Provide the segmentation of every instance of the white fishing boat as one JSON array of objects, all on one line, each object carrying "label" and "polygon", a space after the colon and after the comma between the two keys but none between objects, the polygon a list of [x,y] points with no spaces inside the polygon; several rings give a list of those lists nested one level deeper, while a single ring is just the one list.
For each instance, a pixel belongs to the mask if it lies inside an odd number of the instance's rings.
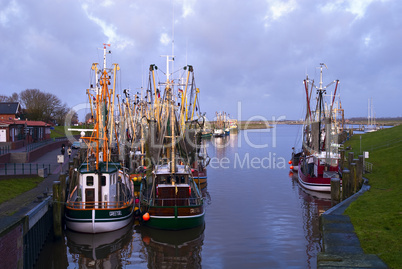
[{"label": "white fishing boat", "polygon": [[[77,170],[76,177],[72,178],[65,208],[65,218],[67,228],[78,232],[89,233],[99,233],[108,232],[120,229],[129,224],[133,219],[134,206],[133,183],[130,179],[127,173],[127,169],[118,162],[111,162],[111,153],[117,151],[114,147],[117,138],[113,136],[113,99],[115,91],[115,83],[113,83],[113,89],[109,89],[111,77],[116,78],[117,64],[115,64],[113,69],[106,68],[106,43],[104,46],[104,64],[103,69],[98,69],[98,64],[93,64],[92,69],[95,73],[96,81],[91,88],[95,94],[90,96],[90,100],[94,100],[94,114],[95,124],[90,136],[81,136],[87,147],[86,161],[81,164]],[[97,74],[101,75],[99,81]]]}]

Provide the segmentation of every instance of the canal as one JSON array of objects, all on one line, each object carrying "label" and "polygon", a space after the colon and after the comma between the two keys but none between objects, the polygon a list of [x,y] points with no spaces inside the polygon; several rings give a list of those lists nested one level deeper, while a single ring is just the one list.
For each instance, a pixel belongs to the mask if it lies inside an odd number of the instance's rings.
[{"label": "canal", "polygon": [[45,245],[37,262],[36,268],[316,268],[317,253],[321,251],[321,237],[319,227],[319,215],[331,206],[330,196],[317,193],[309,193],[300,187],[296,179],[290,173],[288,164],[293,146],[300,147],[297,143],[302,127],[295,125],[278,125],[272,129],[242,131],[223,138],[213,138],[205,141],[208,153],[211,160],[208,170],[208,185],[203,191],[206,202],[205,226],[185,231],[160,231],[142,227],[136,222],[126,228],[110,233],[94,235],[82,234],[66,231],[62,239],[55,242],[50,237]]}]

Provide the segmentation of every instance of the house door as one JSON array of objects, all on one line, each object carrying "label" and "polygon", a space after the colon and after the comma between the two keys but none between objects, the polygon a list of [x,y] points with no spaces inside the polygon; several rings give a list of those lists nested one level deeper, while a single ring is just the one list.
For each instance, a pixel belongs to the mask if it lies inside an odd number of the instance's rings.
[{"label": "house door", "polygon": [[89,189],[87,189],[85,190],[85,194],[86,208],[94,208],[95,194],[95,189],[93,188]]},{"label": "house door", "polygon": [[6,131],[5,129],[0,129],[0,142],[7,142]]}]

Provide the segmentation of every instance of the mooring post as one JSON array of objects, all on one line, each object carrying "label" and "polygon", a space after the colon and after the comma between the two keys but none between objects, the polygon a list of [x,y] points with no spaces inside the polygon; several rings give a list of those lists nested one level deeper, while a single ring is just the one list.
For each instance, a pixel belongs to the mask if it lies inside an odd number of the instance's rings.
[{"label": "mooring post", "polygon": [[350,170],[350,165],[353,161],[354,157],[354,152],[349,152],[348,155],[348,167]]},{"label": "mooring post", "polygon": [[359,168],[359,159],[355,158],[354,160],[353,158],[353,163],[357,164],[356,165],[355,167],[354,184],[355,190],[353,191],[358,192],[360,186],[359,185],[359,175],[358,177],[359,171],[358,172]]},{"label": "mooring post", "polygon": [[61,193],[60,202],[62,203],[61,210],[61,216],[64,216],[64,203],[66,200],[66,175],[67,177],[66,171],[65,173],[61,173],[59,177],[60,185],[61,185],[60,188]]},{"label": "mooring post", "polygon": [[351,194],[356,193],[357,188],[356,179],[356,163],[352,162],[350,165],[350,182],[351,190],[350,188]]},{"label": "mooring post", "polygon": [[59,180],[61,185],[61,189],[62,193],[61,199],[64,203],[66,196],[66,178],[67,174],[64,172],[59,175]]},{"label": "mooring post", "polygon": [[75,155],[73,159],[73,166],[74,168],[78,168],[79,164],[79,155]]},{"label": "mooring post", "polygon": [[340,179],[338,178],[331,178],[331,206],[334,206],[340,202]]},{"label": "mooring post", "polygon": [[344,167],[345,151],[346,150],[340,150],[340,155],[339,166],[339,170],[342,171]]},{"label": "mooring post", "polygon": [[61,209],[63,205],[62,206],[61,199],[62,192],[61,189],[61,185],[60,181],[54,181],[53,184],[53,223],[54,237],[56,241],[62,237],[62,218]]},{"label": "mooring post", "polygon": [[363,168],[364,170],[363,165],[364,157],[363,155],[359,155],[358,158],[357,169],[357,173],[359,189],[360,189],[363,184]]},{"label": "mooring post", "polygon": [[350,182],[350,170],[346,169],[342,171],[342,200],[344,200],[350,196],[350,186],[349,188]]}]

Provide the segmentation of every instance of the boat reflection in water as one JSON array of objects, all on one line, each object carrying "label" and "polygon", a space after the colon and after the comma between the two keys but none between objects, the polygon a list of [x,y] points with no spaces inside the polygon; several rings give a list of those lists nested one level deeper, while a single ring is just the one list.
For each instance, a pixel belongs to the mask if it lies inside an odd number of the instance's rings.
[{"label": "boat reflection in water", "polygon": [[67,240],[67,245],[75,263],[81,268],[83,264],[87,267],[104,268],[119,268],[123,267],[123,260],[129,259],[133,251],[130,243],[132,240],[134,230],[132,225],[127,225],[121,229],[114,231],[105,233],[93,234],[87,234],[75,232],[67,229],[65,232]]},{"label": "boat reflection in water", "polygon": [[204,238],[204,233],[205,223],[203,225],[190,229],[175,231],[170,231],[155,229],[144,226],[139,227],[143,243],[147,250],[148,262],[148,268],[201,268],[201,254]]},{"label": "boat reflection in water", "polygon": [[303,222],[303,228],[305,235],[306,243],[306,247],[307,263],[309,268],[314,268],[316,265],[316,261],[317,253],[321,252],[321,236],[316,235],[321,235],[319,218],[322,213],[331,208],[331,194],[329,193],[312,191],[304,188],[298,182],[297,174],[288,174],[292,178],[293,184],[293,188],[297,189],[300,200],[300,204],[302,212]]}]

